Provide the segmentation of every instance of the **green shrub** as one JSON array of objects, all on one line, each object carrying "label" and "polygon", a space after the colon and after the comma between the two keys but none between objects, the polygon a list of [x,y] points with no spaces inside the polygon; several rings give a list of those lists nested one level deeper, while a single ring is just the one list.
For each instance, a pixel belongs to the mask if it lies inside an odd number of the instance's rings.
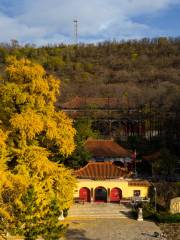
[{"label": "green shrub", "polygon": [[148,219],[154,219],[155,221],[156,212],[152,205],[150,204],[146,205],[143,209],[143,218]]},{"label": "green shrub", "polygon": [[[148,219],[161,223],[180,223],[180,214],[171,214],[168,212],[156,212],[152,206],[152,205],[149,204],[147,205],[143,208],[143,217],[144,219]],[[136,217],[137,215],[137,210],[136,212]]]},{"label": "green shrub", "polygon": [[164,214],[160,213],[162,214],[156,214],[157,220],[158,222],[163,223],[180,223],[180,214],[170,214],[166,213]]},{"label": "green shrub", "polygon": [[132,211],[132,215],[134,219],[137,219],[138,215],[138,211],[137,210],[133,208]]}]

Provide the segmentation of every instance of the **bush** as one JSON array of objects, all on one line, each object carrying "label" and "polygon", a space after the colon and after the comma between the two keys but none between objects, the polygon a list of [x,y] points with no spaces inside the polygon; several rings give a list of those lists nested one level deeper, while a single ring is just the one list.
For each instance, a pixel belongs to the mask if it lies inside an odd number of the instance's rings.
[{"label": "bush", "polygon": [[152,205],[149,204],[147,205],[143,208],[143,218],[147,219],[151,219],[155,220],[154,217],[155,219],[156,212],[154,208],[153,209]]},{"label": "bush", "polygon": [[132,215],[134,219],[137,219],[138,215],[138,211],[136,209],[132,209]]},{"label": "bush", "polygon": [[165,213],[167,214],[156,214],[157,220],[158,222],[163,223],[180,223],[180,214],[171,214]]},{"label": "bush", "polygon": [[144,219],[148,219],[161,223],[180,223],[180,214],[171,214],[167,212],[156,212],[153,207],[150,204],[146,206],[143,209],[143,215]]}]

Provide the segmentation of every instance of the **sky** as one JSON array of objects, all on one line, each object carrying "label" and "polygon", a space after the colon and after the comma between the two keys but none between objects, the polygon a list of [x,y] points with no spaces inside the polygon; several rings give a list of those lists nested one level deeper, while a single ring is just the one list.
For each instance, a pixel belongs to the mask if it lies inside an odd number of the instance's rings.
[{"label": "sky", "polygon": [[41,45],[61,43],[65,43],[70,44],[74,42],[73,31],[73,20],[78,19],[78,42],[93,43],[101,41],[106,41],[136,39],[140,39],[146,37],[151,38],[163,36],[172,37],[176,37],[180,36],[180,29],[179,25],[180,21],[180,0],[0,0],[0,42],[8,42],[13,39],[17,40],[22,44],[30,43],[31,44]]}]

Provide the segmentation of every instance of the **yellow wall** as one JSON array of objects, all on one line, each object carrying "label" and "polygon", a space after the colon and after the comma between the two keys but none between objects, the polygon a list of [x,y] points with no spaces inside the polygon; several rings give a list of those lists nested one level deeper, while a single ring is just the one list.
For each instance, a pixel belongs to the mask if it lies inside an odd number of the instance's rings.
[{"label": "yellow wall", "polygon": [[128,180],[123,179],[107,180],[103,180],[105,181],[100,180],[78,179],[77,188],[74,192],[74,197],[79,197],[79,192],[80,188],[84,187],[89,188],[90,191],[92,187],[95,191],[95,188],[99,187],[103,187],[106,188],[106,191],[109,187],[110,191],[112,188],[120,188],[122,191],[122,198],[128,198],[133,197],[133,191],[136,190],[140,190],[141,194],[140,197],[144,197],[143,198],[148,196],[148,187],[146,186],[128,186]]}]

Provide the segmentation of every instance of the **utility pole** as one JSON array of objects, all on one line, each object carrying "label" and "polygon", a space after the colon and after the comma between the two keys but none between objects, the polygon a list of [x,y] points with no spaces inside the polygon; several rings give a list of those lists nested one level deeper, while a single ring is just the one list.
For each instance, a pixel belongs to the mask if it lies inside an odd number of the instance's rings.
[{"label": "utility pole", "polygon": [[76,19],[73,20],[74,26],[74,44],[77,45],[78,43],[78,20]]}]

